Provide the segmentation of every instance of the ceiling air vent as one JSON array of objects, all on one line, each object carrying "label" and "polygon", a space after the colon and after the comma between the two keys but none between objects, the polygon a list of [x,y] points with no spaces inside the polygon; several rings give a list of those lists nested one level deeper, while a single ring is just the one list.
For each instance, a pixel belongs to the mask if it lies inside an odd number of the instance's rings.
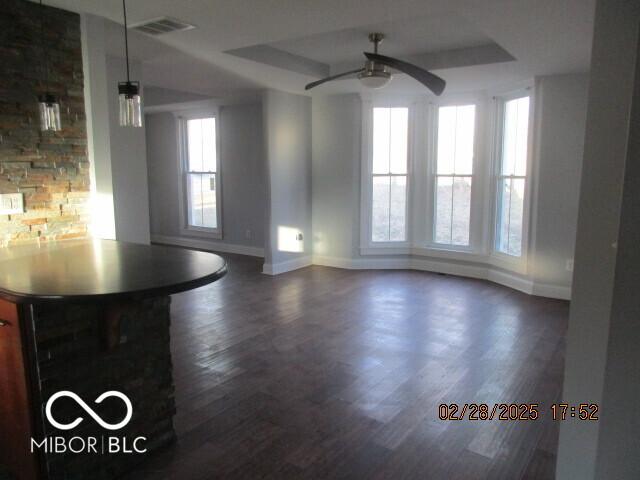
[{"label": "ceiling air vent", "polygon": [[173,32],[189,30],[195,28],[195,26],[173,18],[165,17],[161,17],[132,25],[130,28],[149,35],[159,35]]}]

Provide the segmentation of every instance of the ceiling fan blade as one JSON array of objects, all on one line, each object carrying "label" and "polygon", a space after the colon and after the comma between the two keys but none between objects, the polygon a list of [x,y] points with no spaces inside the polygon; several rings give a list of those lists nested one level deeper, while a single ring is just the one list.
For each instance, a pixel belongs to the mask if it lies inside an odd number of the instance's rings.
[{"label": "ceiling fan blade", "polygon": [[368,60],[393,68],[412,77],[427,87],[437,96],[441,95],[444,90],[446,83],[443,79],[433,74],[422,68],[395,58],[389,57],[375,53],[371,53],[365,52],[364,54]]},{"label": "ceiling fan blade", "polygon": [[310,83],[305,86],[305,90],[308,90],[326,82],[334,80],[343,77],[354,74],[364,71],[364,68],[360,68],[358,69],[338,74],[321,79]]}]

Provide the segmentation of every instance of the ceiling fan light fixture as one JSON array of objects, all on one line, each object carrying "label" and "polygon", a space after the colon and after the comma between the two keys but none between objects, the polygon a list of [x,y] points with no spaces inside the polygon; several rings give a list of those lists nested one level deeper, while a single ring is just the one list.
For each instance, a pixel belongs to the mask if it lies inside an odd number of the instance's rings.
[{"label": "ceiling fan light fixture", "polygon": [[358,74],[358,78],[364,87],[371,89],[379,89],[384,87],[392,80],[392,75],[385,66],[375,64],[375,62],[367,61],[365,68],[362,72]]}]

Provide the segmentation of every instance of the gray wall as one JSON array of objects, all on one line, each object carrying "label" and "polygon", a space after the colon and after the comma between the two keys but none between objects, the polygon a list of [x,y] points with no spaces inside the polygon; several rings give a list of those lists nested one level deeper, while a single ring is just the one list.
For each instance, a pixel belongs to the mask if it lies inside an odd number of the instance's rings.
[{"label": "gray wall", "polygon": [[[262,113],[260,104],[220,106],[220,143],[221,155],[223,240],[207,239],[215,249],[215,243],[221,243],[263,248],[264,242],[266,191],[262,128]],[[177,120],[171,112],[146,115],[149,189],[151,209],[151,234],[189,238],[181,233],[178,185],[180,177],[177,142]]]},{"label": "gray wall", "polygon": [[[312,247],[311,234],[312,228],[311,185],[311,98],[273,90],[267,90],[263,97],[263,108],[265,147],[268,168],[269,186],[268,235],[264,262],[271,265],[310,256]],[[304,238],[301,246],[303,251],[298,253],[286,252],[279,249],[278,227],[287,227],[302,233]]]},{"label": "gray wall", "polygon": [[[625,188],[625,222],[620,229],[620,210],[627,152],[631,101],[634,87],[640,17],[640,3],[623,0],[597,0],[592,60],[577,235],[573,295],[570,314],[563,400],[572,404],[587,402],[601,404],[601,420],[597,422],[566,421],[561,423],[557,470],[558,479],[640,478],[638,459],[638,427],[636,409],[638,390],[637,372],[640,359],[638,344],[638,316],[628,316],[638,311],[637,254],[633,255],[630,250],[638,248],[637,217],[633,218],[633,201],[637,202],[638,188],[637,170],[628,170]],[[620,230],[620,251],[615,249]],[[603,396],[606,375],[607,393]],[[596,460],[599,469],[596,475]]]},{"label": "gray wall", "polygon": [[313,99],[312,118],[313,139],[312,143],[313,187],[313,255],[343,258],[351,258],[358,257],[359,234],[360,184],[360,156],[362,104],[357,94],[318,97]]},{"label": "gray wall", "polygon": [[[107,85],[109,89],[108,102],[109,109],[111,165],[116,234],[118,240],[140,243],[149,243],[150,239],[149,210],[149,200],[147,179],[146,146],[144,123],[143,128],[123,127],[119,126],[119,103],[117,87],[118,82],[126,79],[126,68],[124,60],[117,58],[107,57]],[[140,72],[140,65],[134,62],[131,66],[131,79],[139,78]]]},{"label": "gray wall", "polygon": [[535,94],[536,98],[537,172],[537,210],[536,235],[533,250],[532,273],[536,281],[553,285],[570,285],[572,280],[572,272],[566,269],[566,262],[574,257],[581,169],[584,143],[589,74],[544,76],[537,79]]},{"label": "gray wall", "polygon": [[640,172],[640,95],[640,41],[639,37],[636,61],[634,102],[632,109],[622,202],[612,310],[607,353],[603,401],[603,409],[596,469],[596,478],[608,479],[619,478],[640,478],[640,416],[628,412],[635,412],[640,398],[640,348],[640,323],[640,298],[638,291],[640,280]]},{"label": "gray wall", "polygon": [[[88,147],[91,167],[93,202],[92,234],[99,238],[107,238],[139,243],[149,243],[149,212],[145,136],[144,128],[127,128],[119,126],[118,82],[127,79],[124,60],[106,56],[105,27],[108,21],[91,15],[82,15],[83,66],[86,78],[85,91],[87,114]],[[131,68],[132,79],[139,78],[140,64],[132,61]]]}]

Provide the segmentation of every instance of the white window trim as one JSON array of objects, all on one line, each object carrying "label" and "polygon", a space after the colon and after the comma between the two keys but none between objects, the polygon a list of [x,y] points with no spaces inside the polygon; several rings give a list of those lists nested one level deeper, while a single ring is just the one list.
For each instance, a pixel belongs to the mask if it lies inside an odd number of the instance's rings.
[{"label": "white window trim", "polygon": [[[222,170],[220,127],[219,109],[215,107],[174,112],[177,123],[177,138],[178,152],[177,157],[178,165],[179,220],[180,224],[180,231],[182,235],[216,239],[223,239],[222,190]],[[187,121],[192,119],[207,118],[216,118],[216,206],[217,228],[211,228],[192,226],[188,224],[188,202],[187,195],[188,189],[186,184],[187,174]]]},{"label": "white window trim", "polygon": [[[408,253],[410,248],[413,230],[412,222],[413,214],[410,200],[412,195],[414,146],[413,118],[414,112],[411,101],[405,98],[373,98],[362,97],[362,104],[361,184],[360,239],[360,250],[363,255],[370,251],[376,254],[385,254]],[[405,213],[406,224],[405,241],[373,242],[371,238],[372,230],[372,187],[370,179],[373,175],[373,151],[372,147],[373,133],[373,108],[395,108],[408,108],[407,175]]]},{"label": "white window trim", "polygon": [[[533,175],[535,159],[533,153],[535,133],[535,111],[536,105],[533,86],[527,85],[521,88],[495,95],[493,99],[492,143],[490,156],[491,170],[491,216],[490,220],[491,232],[489,239],[489,263],[494,266],[525,275],[529,273],[529,260],[531,256],[529,249],[531,244],[530,237],[532,233],[531,219],[533,184],[535,180]],[[523,208],[521,257],[518,257],[501,252],[496,249],[497,233],[498,226],[497,215],[499,194],[497,186],[497,179],[500,174],[502,141],[504,132],[503,124],[504,114],[504,106],[507,101],[529,95],[529,111],[527,149],[527,164]]]},{"label": "white window trim", "polygon": [[[475,259],[485,254],[484,249],[483,200],[485,191],[483,179],[486,175],[484,170],[485,146],[485,132],[483,126],[486,115],[486,97],[479,95],[456,95],[442,98],[432,102],[428,107],[428,122],[422,126],[428,133],[426,186],[427,196],[425,204],[427,209],[426,235],[421,245],[421,251],[428,252],[435,254],[447,252],[444,256],[450,256],[448,252],[455,252],[460,254],[452,257],[462,259],[471,257]],[[434,241],[435,209],[435,181],[437,169],[438,109],[444,106],[461,106],[474,105],[475,109],[472,184],[470,207],[469,246],[442,244]]]}]

